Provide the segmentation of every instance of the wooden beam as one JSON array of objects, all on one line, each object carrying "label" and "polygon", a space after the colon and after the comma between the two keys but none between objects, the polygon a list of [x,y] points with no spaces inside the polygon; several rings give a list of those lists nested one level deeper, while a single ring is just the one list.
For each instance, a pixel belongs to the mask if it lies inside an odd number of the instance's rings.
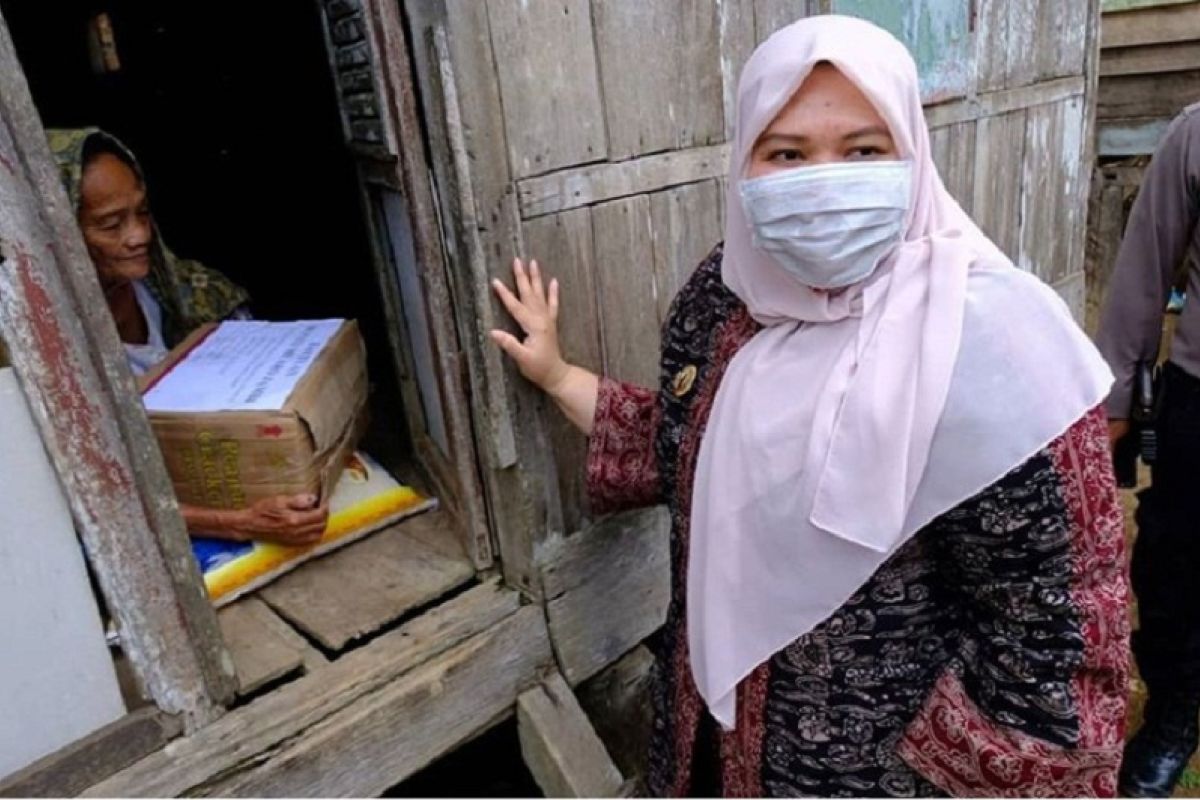
[{"label": "wooden beam", "polygon": [[405,33],[401,4],[369,0],[367,13],[374,23],[388,103],[399,142],[399,179],[411,214],[414,246],[424,288],[450,451],[447,455],[428,445],[417,445],[436,481],[444,469],[453,476],[440,482],[455,484],[448,504],[463,517],[464,548],[477,569],[485,569],[493,564],[493,550],[471,419],[468,381],[463,368],[447,266],[447,257],[423,140],[425,133],[418,107],[413,58]]},{"label": "wooden beam", "polygon": [[1200,69],[1200,40],[1123,48],[1106,49],[1102,53],[1100,64],[1102,76],[1173,72]]},{"label": "wooden beam", "polygon": [[926,118],[929,126],[933,128],[1000,115],[1021,109],[1058,102],[1076,96],[1084,96],[1086,85],[1084,76],[1070,76],[1014,88],[998,90],[977,95],[971,98],[926,107]]},{"label": "wooden beam", "polygon": [[233,695],[237,679],[196,565],[175,496],[107,306],[23,74],[6,24],[0,17],[0,117],[5,123],[2,177],[12,195],[5,200],[9,279],[23,283],[22,294],[5,297],[11,321],[25,330],[2,332],[13,350],[24,351],[13,359],[64,485],[101,588],[121,628],[122,644],[155,702],[166,712],[182,712],[187,728],[212,720]]},{"label": "wooden beam", "polygon": [[201,788],[202,793],[228,797],[377,796],[511,713],[519,695],[541,680],[553,666],[542,609],[527,605],[511,615],[298,734],[275,751],[263,755],[255,767]]},{"label": "wooden beam", "polygon": [[[271,692],[200,730],[151,755],[86,790],[85,795],[103,797],[144,795],[164,797],[198,793],[201,787],[229,779],[258,766],[286,744],[364,698],[375,698],[382,689],[409,671],[482,632],[494,630],[518,611],[518,594],[493,581],[469,591],[314,672]],[[436,683],[423,686],[428,697],[436,703],[438,692]],[[409,731],[404,722],[395,728],[397,736],[407,736]],[[413,737],[414,746],[421,746],[418,735]],[[298,795],[314,793],[297,788]],[[508,650],[510,657],[524,658]]]},{"label": "wooden beam", "polygon": [[1097,134],[1097,155],[1103,157],[1122,157],[1146,155],[1152,155],[1170,123],[1171,119],[1163,118],[1154,119],[1106,120],[1099,124]]},{"label": "wooden beam", "polygon": [[546,797],[609,797],[617,795],[623,785],[622,777],[561,673],[556,672],[540,686],[523,693],[517,700],[517,720],[520,745],[526,765]]},{"label": "wooden beam", "polygon": [[[728,172],[729,144],[721,144],[655,154],[618,162],[592,164],[563,170],[519,181],[517,187],[522,219],[529,219],[566,210],[724,176]],[[1083,78],[1072,76],[1015,88],[985,93],[972,98],[930,106],[925,110],[929,125],[934,128],[1005,113],[1020,108],[1051,103],[1084,93]]]},{"label": "wooden beam", "polygon": [[1117,13],[1106,13],[1103,17],[1101,45],[1103,49],[1144,45],[1151,45],[1200,39],[1200,8],[1193,1],[1170,7],[1145,8]]},{"label": "wooden beam", "polygon": [[236,678],[195,563],[158,445],[149,427],[122,348],[14,50],[6,24],[0,18],[0,98],[3,222],[0,237],[6,241],[0,333],[6,340],[47,449],[62,480],[93,567],[111,610],[120,625],[123,647],[155,702],[167,713],[182,713],[189,729],[215,718],[234,693]]},{"label": "wooden beam", "polygon": [[640,645],[619,660],[576,688],[576,694],[582,707],[622,775],[636,786],[644,783],[647,774],[651,732],[653,727],[652,676],[654,657],[645,645]]},{"label": "wooden beam", "polygon": [[624,655],[664,624],[670,596],[669,537],[669,516],[664,506],[612,516],[548,548],[543,555],[543,580],[550,634],[563,675],[572,686],[578,684]]},{"label": "wooden beam", "polygon": [[619,162],[595,164],[568,169],[521,181],[517,185],[522,217],[526,219],[557,212],[725,175],[728,171],[729,145],[721,144],[650,155]]},{"label": "wooden beam", "polygon": [[1121,118],[1172,118],[1197,99],[1197,88],[1200,84],[1200,69],[1156,74],[1113,75],[1102,78],[1099,83],[1097,115],[1102,120]]},{"label": "wooden beam", "polygon": [[562,532],[562,515],[543,413],[543,398],[497,350],[486,334],[493,326],[516,329],[488,287],[493,276],[511,282],[511,257],[525,253],[516,197],[510,179],[505,131],[488,20],[490,5],[467,0],[405,4],[414,32],[426,45],[415,59],[428,105],[426,110],[445,227],[454,234],[447,237],[461,342],[470,370],[476,439],[480,444],[483,480],[500,563],[509,583],[534,598],[540,590],[533,554],[539,542]]},{"label": "wooden beam", "polygon": [[160,748],[183,731],[181,719],[148,707],[134,711],[68,746],[29,765],[0,782],[0,797],[71,797]]}]

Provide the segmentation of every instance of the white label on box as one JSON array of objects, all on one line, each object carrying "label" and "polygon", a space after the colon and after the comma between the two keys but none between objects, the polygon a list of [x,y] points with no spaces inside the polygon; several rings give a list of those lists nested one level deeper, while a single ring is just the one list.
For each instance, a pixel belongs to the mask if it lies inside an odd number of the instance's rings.
[{"label": "white label on box", "polygon": [[195,412],[279,410],[324,346],[343,324],[341,319],[290,322],[225,321],[162,377],[143,397],[147,411],[168,412]]}]

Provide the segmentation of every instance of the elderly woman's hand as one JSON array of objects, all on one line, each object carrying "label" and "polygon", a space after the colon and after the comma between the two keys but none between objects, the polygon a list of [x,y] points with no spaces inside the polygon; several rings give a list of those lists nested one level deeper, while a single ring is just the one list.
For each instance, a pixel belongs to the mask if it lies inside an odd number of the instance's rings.
[{"label": "elderly woman's hand", "polygon": [[328,507],[317,504],[317,498],[309,494],[266,497],[243,509],[212,509],[185,505],[180,508],[190,533],[238,541],[256,540],[291,546],[309,545],[318,541],[324,533],[328,519]]},{"label": "elderly woman's hand", "polygon": [[585,434],[590,435],[599,385],[599,376],[566,362],[560,352],[557,330],[559,303],[558,280],[551,280],[547,292],[537,261],[531,260],[527,271],[521,259],[514,259],[513,266],[516,295],[499,280],[492,281],[497,295],[526,335],[523,341],[504,331],[492,330],[490,336],[515,362],[523,376],[551,396],[569,420]]},{"label": "elderly woman's hand", "polygon": [[569,364],[562,358],[558,342],[557,327],[559,301],[557,280],[551,280],[547,289],[543,284],[540,268],[536,260],[531,260],[527,271],[520,258],[513,260],[513,272],[517,295],[497,279],[493,281],[493,287],[498,297],[526,335],[522,342],[511,334],[500,330],[491,330],[491,337],[515,362],[522,375],[543,390],[552,394],[569,372]]}]

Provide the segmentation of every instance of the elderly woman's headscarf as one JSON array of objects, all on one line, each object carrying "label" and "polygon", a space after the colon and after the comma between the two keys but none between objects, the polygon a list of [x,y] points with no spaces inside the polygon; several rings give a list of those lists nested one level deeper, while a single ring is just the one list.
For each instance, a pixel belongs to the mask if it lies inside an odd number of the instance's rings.
[{"label": "elderly woman's headscarf", "polygon": [[[145,283],[163,310],[164,337],[168,348],[177,344],[193,330],[204,323],[224,320],[249,301],[248,293],[220,273],[194,261],[178,258],[166,247],[156,226],[151,251],[151,267]],[[73,208],[78,211],[85,155],[88,148],[98,146],[121,157],[144,181],[141,169],[133,153],[115,137],[96,128],[47,130],[47,137]]]},{"label": "elderly woman's headscarf", "polygon": [[[690,660],[699,690],[719,722],[732,728],[737,683],[773,653],[826,620],[913,534],[936,517],[987,487],[1056,438],[1106,395],[1112,375],[1056,294],[1034,277],[1015,268],[948,194],[932,160],[915,65],[903,44],[868,21],[823,15],[802,20],[777,32],[754,52],[741,74],[728,192],[723,279],[765,327],[733,358],[721,383],[701,446],[693,495],[687,603]],[[768,255],[755,249],[738,194],[754,143],[819,62],[830,62],[858,87],[886,121],[902,158],[912,161],[912,195],[904,240],[866,281],[840,292],[819,292],[801,285]]]}]

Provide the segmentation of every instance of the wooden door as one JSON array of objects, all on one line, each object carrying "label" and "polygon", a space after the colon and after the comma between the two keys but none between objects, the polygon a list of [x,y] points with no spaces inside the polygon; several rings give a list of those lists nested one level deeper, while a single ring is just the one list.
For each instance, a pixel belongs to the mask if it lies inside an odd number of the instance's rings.
[{"label": "wooden door", "polygon": [[393,3],[370,0],[322,0],[321,6],[331,67],[337,84],[346,142],[357,163],[364,215],[371,235],[377,279],[387,318],[392,356],[403,394],[404,418],[415,453],[434,481],[440,497],[461,522],[464,547],[478,569],[491,565],[493,556],[488,516],[479,476],[478,456],[473,437],[459,327],[447,277],[441,232],[432,199],[431,184],[412,87],[412,69],[399,12]]}]

